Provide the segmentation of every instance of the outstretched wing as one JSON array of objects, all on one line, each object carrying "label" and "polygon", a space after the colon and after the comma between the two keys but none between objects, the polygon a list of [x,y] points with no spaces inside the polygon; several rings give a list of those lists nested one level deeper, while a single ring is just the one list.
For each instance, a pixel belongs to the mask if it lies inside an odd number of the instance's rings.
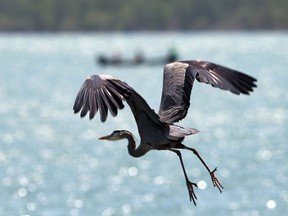
[{"label": "outstretched wing", "polygon": [[200,82],[206,83],[218,88],[225,90],[228,90],[235,94],[248,94],[253,91],[253,87],[256,87],[256,79],[241,72],[206,61],[182,61],[168,64],[164,67],[163,87],[159,113],[160,119],[165,122],[170,123],[176,122],[184,118],[187,114],[188,109],[190,105],[190,97],[193,84],[195,79]]},{"label": "outstretched wing", "polygon": [[84,83],[80,89],[78,93],[73,107],[74,113],[80,112],[80,116],[83,117],[89,112],[89,118],[93,119],[99,109],[100,117],[100,121],[105,122],[108,115],[108,109],[112,116],[117,116],[118,110],[124,108],[123,101],[126,101],[130,107],[134,115],[138,128],[140,135],[142,131],[140,131],[143,127],[140,126],[146,126],[150,127],[155,126],[162,124],[160,120],[158,115],[151,109],[147,103],[134,89],[124,82],[116,78],[109,75],[92,75],[86,79]]},{"label": "outstretched wing", "polygon": [[[75,114],[81,111],[80,116],[83,117],[89,112],[89,118],[93,119],[98,110],[100,113],[100,118],[102,122],[106,121],[109,109],[112,116],[116,116],[118,112],[118,109],[123,109],[124,107],[122,100],[124,100],[124,96],[128,94],[128,90],[126,86],[123,86],[122,89],[127,89],[127,91],[121,91],[120,94],[115,85],[112,85],[111,80],[115,79],[114,77],[107,75],[92,75],[86,79],[79,91],[75,100],[73,108]],[[118,84],[122,84],[121,82]]]}]

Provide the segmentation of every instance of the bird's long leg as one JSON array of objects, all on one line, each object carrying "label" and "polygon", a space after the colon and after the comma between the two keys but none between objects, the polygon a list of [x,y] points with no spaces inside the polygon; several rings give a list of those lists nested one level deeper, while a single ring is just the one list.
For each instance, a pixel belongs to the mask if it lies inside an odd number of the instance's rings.
[{"label": "bird's long leg", "polygon": [[196,207],[196,200],[197,198],[193,188],[193,186],[198,187],[196,183],[190,182],[187,175],[184,165],[182,158],[182,156],[179,150],[171,149],[169,148],[167,149],[177,154],[180,160],[181,164],[185,179],[189,195],[190,201],[194,201],[193,202]]},{"label": "bird's long leg", "polygon": [[222,189],[224,189],[224,188],[220,182],[219,181],[215,174],[216,170],[217,172],[217,167],[215,168],[211,171],[211,170],[207,165],[200,155],[196,149],[188,147],[181,143],[182,144],[178,144],[173,148],[177,148],[186,149],[192,151],[198,158],[208,171],[211,177],[213,185],[217,187],[220,192],[221,193],[222,193]]}]

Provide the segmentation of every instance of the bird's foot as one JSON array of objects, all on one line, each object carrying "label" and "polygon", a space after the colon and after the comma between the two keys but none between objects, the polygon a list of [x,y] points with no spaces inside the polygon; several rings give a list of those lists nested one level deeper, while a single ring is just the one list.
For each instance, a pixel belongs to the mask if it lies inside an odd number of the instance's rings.
[{"label": "bird's foot", "polygon": [[189,181],[187,179],[186,183],[189,195],[190,203],[192,200],[194,204],[196,207],[196,203],[197,197],[194,191],[193,186],[197,187],[198,188],[197,184]]},{"label": "bird's foot", "polygon": [[215,174],[216,170],[217,172],[217,167],[211,172],[210,173],[210,174],[214,188],[216,186],[220,192],[221,193],[222,193],[222,189],[224,189],[224,188],[220,182],[219,181]]}]

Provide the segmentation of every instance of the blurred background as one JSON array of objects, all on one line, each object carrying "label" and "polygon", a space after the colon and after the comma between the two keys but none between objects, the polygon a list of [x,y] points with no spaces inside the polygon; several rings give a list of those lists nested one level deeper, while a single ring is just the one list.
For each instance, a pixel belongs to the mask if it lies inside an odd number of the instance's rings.
[{"label": "blurred background", "polygon": [[123,1],[112,0],[108,1],[104,0],[64,0],[60,1],[56,0],[43,0],[39,1],[35,0],[0,0],[0,30],[4,30],[19,31],[17,30],[34,31],[97,31],[102,30],[106,31],[117,30],[192,30],[247,29],[287,29],[288,25],[287,21],[288,17],[287,11],[288,5],[287,1],[283,0],[277,0],[273,1],[265,0],[245,0],[241,1],[233,0],[218,0],[214,1],[192,0],[180,0],[176,1],[168,0],[160,0],[156,1],[150,0],[145,1],[135,0],[121,0]]},{"label": "blurred background", "polygon": [[[288,2],[283,0],[244,0],[240,1],[228,0],[209,1],[201,0],[156,1],[124,0],[61,0],[0,0],[0,197],[0,215],[46,216],[55,215],[88,216],[93,215],[109,216],[116,215],[220,215],[244,216],[283,215],[288,214],[288,129],[288,75],[287,71],[288,65]],[[127,151],[127,141],[111,142],[98,141],[97,137],[109,134],[118,128],[130,130],[140,142],[133,116],[128,106],[119,112],[116,118],[109,117],[105,124],[100,123],[99,114],[91,121],[73,114],[72,108],[76,94],[87,76],[94,74],[110,74],[124,80],[143,96],[149,105],[157,112],[161,98],[163,67],[167,62],[193,59],[207,60],[244,72],[258,79],[258,88],[249,96],[236,96],[204,84],[195,83],[191,97],[191,107],[187,116],[179,125],[199,129],[200,133],[187,138],[183,143],[197,149],[211,168],[218,167],[218,177],[224,187],[222,195],[213,187],[207,171],[192,153],[183,151],[184,161],[189,178],[198,184],[197,194],[197,207],[190,203],[178,157],[170,152],[160,151],[151,152],[140,158],[132,158]]]}]

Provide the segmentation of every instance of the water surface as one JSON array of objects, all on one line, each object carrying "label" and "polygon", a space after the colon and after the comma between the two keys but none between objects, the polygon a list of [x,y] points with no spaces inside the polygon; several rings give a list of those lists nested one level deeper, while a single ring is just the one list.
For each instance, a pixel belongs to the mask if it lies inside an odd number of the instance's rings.
[{"label": "water surface", "polygon": [[[283,215],[288,212],[288,146],[288,95],[287,91],[288,43],[288,32],[215,32],[188,33],[111,33],[47,34],[20,34],[0,33],[0,117],[0,215],[104,215],[233,215],[238,216]],[[166,55],[167,51],[172,45],[177,49],[182,60],[204,59],[246,72],[258,79],[258,89],[250,96],[236,96],[204,84],[195,83],[192,94],[191,107],[187,116],[179,125],[200,129],[200,133],[187,138],[184,143],[197,149],[212,168],[218,167],[218,176],[225,188],[221,195],[212,185],[208,173],[191,152],[182,152],[188,174],[191,180],[198,183],[202,189],[197,189],[197,208],[190,203],[178,157],[170,152],[152,152],[141,158],[133,158],[128,155],[126,141],[112,142],[98,141],[97,137],[108,134],[118,128],[127,129],[133,132],[139,141],[136,126],[128,105],[116,118],[109,117],[105,124],[100,123],[98,115],[92,122],[73,114],[72,108],[75,97],[85,78],[94,73],[110,74],[124,80],[138,91],[157,112],[162,88],[162,65],[126,67],[101,67],[95,63],[95,57],[102,53],[108,54],[119,53],[131,59],[137,50],[142,50],[146,57],[153,58]]]}]

